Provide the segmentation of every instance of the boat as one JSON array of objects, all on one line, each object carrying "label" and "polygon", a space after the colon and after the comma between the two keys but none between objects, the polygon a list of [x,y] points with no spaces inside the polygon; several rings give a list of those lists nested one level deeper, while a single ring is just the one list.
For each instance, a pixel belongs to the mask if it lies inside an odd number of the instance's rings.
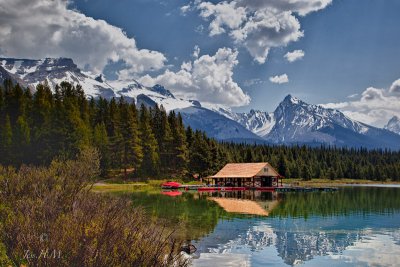
[{"label": "boat", "polygon": [[165,189],[177,189],[181,187],[181,184],[177,182],[176,182],[168,181],[170,182],[166,182],[162,184],[162,188]]}]

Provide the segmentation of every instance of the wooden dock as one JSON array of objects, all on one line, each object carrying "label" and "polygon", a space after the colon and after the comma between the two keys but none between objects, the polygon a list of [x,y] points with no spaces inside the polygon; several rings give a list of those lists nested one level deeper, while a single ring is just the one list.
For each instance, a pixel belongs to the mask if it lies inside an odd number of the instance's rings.
[{"label": "wooden dock", "polygon": [[270,192],[331,192],[339,190],[337,187],[216,187],[212,186],[194,185],[183,185],[179,187],[185,191],[192,190],[202,192],[207,192],[230,191],[241,191],[252,190]]}]

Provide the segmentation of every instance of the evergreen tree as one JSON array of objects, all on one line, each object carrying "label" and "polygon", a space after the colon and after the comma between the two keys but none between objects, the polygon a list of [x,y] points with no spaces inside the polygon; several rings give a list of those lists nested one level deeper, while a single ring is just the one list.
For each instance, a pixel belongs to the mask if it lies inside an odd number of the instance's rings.
[{"label": "evergreen tree", "polygon": [[105,175],[110,167],[111,163],[110,162],[109,141],[105,124],[103,122],[101,123],[96,125],[93,132],[93,144],[98,150],[101,156],[100,161],[100,166],[102,174]]},{"label": "evergreen tree", "polygon": [[121,97],[119,105],[121,121],[121,129],[123,148],[122,162],[122,166],[124,170],[125,178],[127,178],[127,169],[130,168],[138,169],[143,158],[142,149],[140,145],[140,140],[139,136],[137,116],[135,107],[131,108],[128,103],[125,102]]},{"label": "evergreen tree", "polygon": [[13,160],[12,147],[13,134],[10,120],[10,116],[7,114],[5,118],[4,126],[0,128],[1,132],[0,133],[0,155],[2,162],[7,165],[13,163]]},{"label": "evergreen tree", "polygon": [[28,163],[30,158],[31,158],[30,143],[30,129],[25,117],[26,116],[19,116],[16,123],[15,129],[15,133],[13,137],[15,159],[18,164],[27,163]]},{"label": "evergreen tree", "polygon": [[185,128],[183,124],[182,118],[180,114],[176,115],[174,111],[171,111],[169,115],[168,119],[172,132],[172,139],[173,137],[172,145],[173,149],[172,150],[172,165],[176,172],[179,176],[183,176],[187,173],[188,153],[188,149],[186,139],[186,133]]},{"label": "evergreen tree", "polygon": [[143,158],[142,163],[140,169],[140,174],[142,175],[149,176],[158,175],[159,158],[158,151],[158,146],[157,141],[152,130],[150,122],[150,114],[147,108],[142,104],[140,110],[140,120],[139,125],[141,141],[141,144],[143,152]]}]

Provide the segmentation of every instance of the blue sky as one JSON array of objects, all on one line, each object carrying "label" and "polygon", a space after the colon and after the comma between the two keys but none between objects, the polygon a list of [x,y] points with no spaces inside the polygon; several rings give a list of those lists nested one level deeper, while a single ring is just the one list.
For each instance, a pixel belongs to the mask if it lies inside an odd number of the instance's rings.
[{"label": "blue sky", "polygon": [[[265,64],[257,64],[243,47],[239,47],[239,63],[234,72],[234,78],[252,98],[251,105],[237,109],[244,111],[253,108],[267,110],[273,110],[278,102],[287,94],[291,93],[312,103],[322,103],[344,101],[347,96],[362,92],[368,87],[372,86],[380,88],[387,87],[400,76],[400,17],[398,13],[400,9],[400,1],[392,0],[364,0],[337,0],[322,10],[314,12],[304,17],[298,16],[305,36],[287,46],[272,49]],[[180,61],[189,60],[195,44],[199,46],[202,54],[213,54],[220,47],[236,47],[226,35],[209,37],[207,33],[207,22],[201,19],[195,11],[182,17],[180,10],[188,1],[155,1],[147,0],[139,1],[123,0],[119,1],[105,0],[89,1],[75,1],[76,7],[84,13],[95,18],[100,18],[125,30],[129,36],[134,36],[139,46],[163,52],[168,58],[168,63],[180,66]],[[299,48],[305,52],[304,59],[291,63],[282,58],[285,53]],[[268,81],[268,77],[288,73],[289,82],[285,84],[274,84]],[[260,79],[258,84],[249,85],[250,81]],[[204,29],[202,33],[195,30],[201,25]]]},{"label": "blue sky", "polygon": [[[284,96],[290,93],[310,103],[321,104],[344,111],[347,116],[381,127],[392,115],[400,115],[400,80],[400,15],[400,1],[396,0],[269,0],[186,1],[176,0],[73,0],[68,3],[64,1],[31,0],[32,6],[11,19],[10,6],[18,8],[24,1],[0,0],[0,4],[8,15],[7,20],[0,19],[3,29],[0,33],[0,52],[3,56],[26,57],[64,56],[73,58],[78,65],[94,72],[105,72],[108,79],[125,79],[134,78],[146,84],[161,83],[179,96],[232,107],[236,111],[247,111],[252,108],[272,112]],[[300,49],[305,55],[291,63],[285,58],[285,54]],[[26,46],[15,44],[17,39],[33,32],[40,37],[30,37],[31,42]],[[37,19],[42,26],[24,26]],[[47,36],[50,40],[47,47],[41,40]],[[199,55],[193,55],[196,46],[199,50]],[[54,10],[54,14],[48,14],[47,10]],[[27,17],[25,25],[23,16]],[[278,24],[279,30],[273,28]]]}]

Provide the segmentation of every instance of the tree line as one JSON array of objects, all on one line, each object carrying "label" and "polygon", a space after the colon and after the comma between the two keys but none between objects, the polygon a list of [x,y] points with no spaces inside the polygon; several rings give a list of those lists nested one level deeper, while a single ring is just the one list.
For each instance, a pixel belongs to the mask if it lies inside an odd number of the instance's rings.
[{"label": "tree line", "polygon": [[47,84],[39,84],[33,94],[28,90],[7,80],[0,89],[0,164],[19,167],[23,164],[42,165],[49,164],[54,157],[73,158],[85,147],[96,147],[101,156],[101,173],[105,176],[114,170],[124,170],[125,176],[161,178],[178,177],[192,177],[195,173],[203,177],[215,173],[228,162],[270,162],[284,177],[309,179],[314,178],[344,178],[386,180],[400,180],[400,155],[399,151],[340,148],[323,146],[315,148],[304,146],[280,146],[224,143],[208,137],[204,132],[185,127],[180,114],[173,111],[167,113],[163,106],[147,107],[143,105],[137,107],[134,102],[123,98],[107,100],[102,98],[95,99],[86,97],[81,86],[63,82],[52,91]]}]

